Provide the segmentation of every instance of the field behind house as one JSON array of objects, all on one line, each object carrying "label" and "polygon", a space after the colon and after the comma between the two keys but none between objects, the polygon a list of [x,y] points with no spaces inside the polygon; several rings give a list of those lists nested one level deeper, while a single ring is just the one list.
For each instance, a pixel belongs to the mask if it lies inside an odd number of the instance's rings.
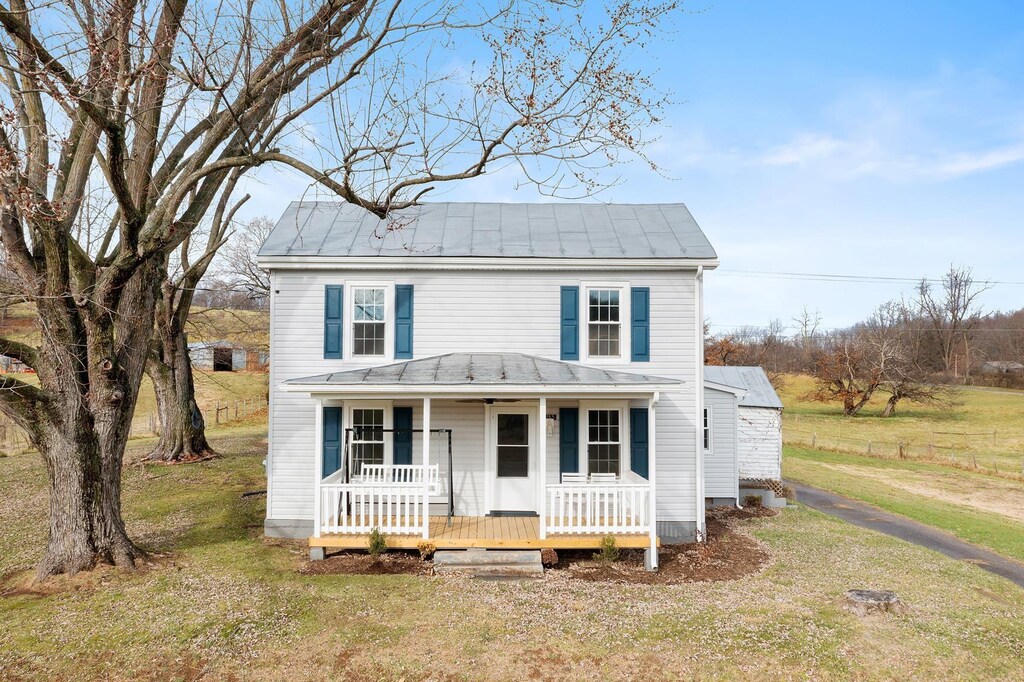
[{"label": "field behind house", "polygon": [[971,387],[956,387],[953,393],[960,404],[951,407],[901,402],[893,416],[885,418],[880,415],[889,394],[880,391],[857,417],[843,417],[839,403],[818,403],[807,398],[814,385],[810,376],[788,375],[780,392],[785,408],[783,420],[785,443],[806,447],[897,457],[901,442],[905,459],[928,461],[1016,474],[1024,474],[1024,391]]},{"label": "field behind house", "polygon": [[[922,522],[1017,560],[1024,561],[1024,479],[1021,468],[1024,457],[1024,392],[968,388],[956,389],[959,405],[948,407],[906,404],[893,417],[880,417],[887,395],[879,395],[856,417],[843,417],[839,405],[813,402],[806,398],[813,386],[809,377],[787,377],[780,393],[785,406],[783,474],[788,479],[816,486]],[[904,443],[902,459],[896,444]]]},{"label": "field behind house", "polygon": [[[298,542],[263,539],[264,498],[240,496],[265,485],[261,461],[266,453],[264,425],[256,423],[212,430],[213,444],[225,457],[188,466],[127,466],[124,483],[125,512],[130,534],[153,552],[150,564],[135,574],[108,571],[56,581],[39,590],[24,589],[24,578],[41,551],[45,536],[45,476],[36,454],[0,457],[0,519],[0,679],[104,680],[223,679],[474,680],[483,679],[844,679],[882,680],[937,679],[1015,680],[1024,677],[1024,591],[979,569],[801,508],[744,523],[772,557],[765,570],[732,582],[655,585],[593,583],[551,574],[539,582],[503,583],[425,576],[303,575],[306,548]],[[842,592],[853,587],[895,589],[910,607],[906,614],[860,619],[840,608]],[[134,444],[131,461],[148,443]]]}]

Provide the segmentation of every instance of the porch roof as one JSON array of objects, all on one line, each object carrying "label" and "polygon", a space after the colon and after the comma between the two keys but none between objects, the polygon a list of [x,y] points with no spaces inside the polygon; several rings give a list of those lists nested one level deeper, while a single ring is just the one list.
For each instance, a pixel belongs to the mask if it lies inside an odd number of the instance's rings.
[{"label": "porch roof", "polygon": [[297,392],[322,392],[351,390],[368,391],[384,388],[401,388],[418,392],[430,389],[441,392],[483,391],[488,392],[542,392],[557,388],[562,390],[583,389],[598,391],[653,392],[680,387],[682,380],[623,372],[516,353],[450,353],[441,355],[380,366],[324,374],[285,381],[281,386],[283,390]]}]

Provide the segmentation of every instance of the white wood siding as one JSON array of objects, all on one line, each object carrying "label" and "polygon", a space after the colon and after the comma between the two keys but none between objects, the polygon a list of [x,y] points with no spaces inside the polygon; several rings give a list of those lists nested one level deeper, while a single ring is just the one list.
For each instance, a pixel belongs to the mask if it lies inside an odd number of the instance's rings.
[{"label": "white wood siding", "polygon": [[[277,385],[288,379],[367,366],[372,362],[323,359],[324,285],[356,281],[388,281],[415,285],[414,350],[416,359],[451,352],[521,352],[558,360],[560,355],[560,286],[602,279],[628,282],[632,286],[649,286],[651,291],[651,362],[599,363],[605,368],[685,380],[681,390],[663,393],[657,408],[657,496],[659,520],[695,523],[697,512],[695,415],[700,382],[695,278],[693,272],[586,272],[384,271],[366,272],[277,270],[272,274],[271,357],[271,434],[268,461],[268,519],[311,519],[313,514],[314,402],[306,395],[281,393]],[[467,467],[464,479],[455,478],[467,501],[483,499],[476,480],[483,476],[482,407],[479,433],[468,417],[471,411],[435,401],[432,426],[440,427],[442,416],[462,426],[456,437],[456,468]],[[548,440],[549,472],[558,468],[557,430]],[[419,426],[419,401],[407,401],[416,406],[414,419]],[[560,402],[548,401],[548,413],[556,411]],[[393,344],[393,329],[387,329],[388,344]]]},{"label": "white wood siding", "polygon": [[735,498],[738,493],[738,481],[736,466],[737,449],[736,442],[736,398],[734,394],[705,387],[704,392],[705,407],[712,410],[712,451],[704,453],[705,485],[705,498]]},{"label": "white wood siding", "polygon": [[740,479],[781,479],[782,434],[781,429],[781,411],[774,408],[741,407],[739,409],[739,441],[738,450]]}]

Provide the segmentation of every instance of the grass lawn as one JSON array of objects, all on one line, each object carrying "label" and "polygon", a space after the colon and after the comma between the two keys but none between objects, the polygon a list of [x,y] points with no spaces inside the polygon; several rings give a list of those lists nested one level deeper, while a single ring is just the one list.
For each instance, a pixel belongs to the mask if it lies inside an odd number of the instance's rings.
[{"label": "grass lawn", "polygon": [[784,477],[844,495],[949,532],[963,539],[989,548],[1009,557],[1024,561],[1024,487],[1019,482],[927,463],[882,459],[835,452],[822,452],[794,446],[786,446],[783,459]]},{"label": "grass lawn", "polygon": [[898,441],[908,444],[910,457],[938,462],[953,460],[965,465],[975,463],[984,468],[996,468],[1004,472],[1024,473],[1024,392],[1003,389],[957,388],[957,398],[963,404],[951,408],[901,403],[892,417],[884,418],[880,416],[889,394],[879,392],[857,417],[843,417],[839,403],[819,403],[806,399],[813,388],[813,380],[808,376],[788,375],[779,394],[784,404],[784,438],[788,444],[809,446],[813,435],[819,447],[863,453],[871,440],[873,453],[896,454]]},{"label": "grass lawn", "polygon": [[[0,598],[0,679],[348,679],[352,680],[607,679],[1021,679],[1024,675],[1024,591],[977,568],[801,508],[745,525],[769,549],[773,560],[763,572],[732,582],[669,586],[590,583],[553,575],[534,583],[500,583],[416,576],[309,576],[296,573],[306,557],[302,543],[268,541],[261,536],[264,499],[239,497],[243,491],[263,488],[264,426],[256,424],[213,432],[214,443],[226,456],[212,462],[176,467],[128,466],[125,477],[125,510],[132,536],[156,552],[152,566],[134,574],[106,571],[58,581],[52,590],[10,593],[40,553],[45,534],[44,472],[35,454],[0,457],[0,519],[0,575],[6,575]],[[860,619],[839,608],[840,594],[852,587],[895,589],[910,606],[908,614]]]}]

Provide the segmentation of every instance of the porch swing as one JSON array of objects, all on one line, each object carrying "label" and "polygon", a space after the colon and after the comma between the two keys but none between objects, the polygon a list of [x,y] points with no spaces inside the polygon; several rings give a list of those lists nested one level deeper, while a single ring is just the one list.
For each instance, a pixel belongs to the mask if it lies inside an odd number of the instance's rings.
[{"label": "porch swing", "polygon": [[[406,434],[412,435],[425,433],[423,429],[406,429],[367,427],[345,427],[344,448],[341,479],[345,483],[369,483],[383,485],[389,484],[407,486],[422,484],[424,476],[428,476],[428,472],[423,465],[390,465],[362,464],[360,472],[355,475],[360,479],[354,482],[351,446],[353,433],[358,431],[361,436],[364,431],[377,433]],[[447,435],[448,484],[446,526],[451,527],[455,509],[454,501],[452,429],[438,428],[429,430],[430,434]],[[346,514],[351,514],[352,503],[349,499],[345,510]],[[432,486],[431,494],[439,493],[439,487]],[[423,512],[429,516],[429,506]],[[418,478],[415,473],[417,470],[421,472]]]}]

